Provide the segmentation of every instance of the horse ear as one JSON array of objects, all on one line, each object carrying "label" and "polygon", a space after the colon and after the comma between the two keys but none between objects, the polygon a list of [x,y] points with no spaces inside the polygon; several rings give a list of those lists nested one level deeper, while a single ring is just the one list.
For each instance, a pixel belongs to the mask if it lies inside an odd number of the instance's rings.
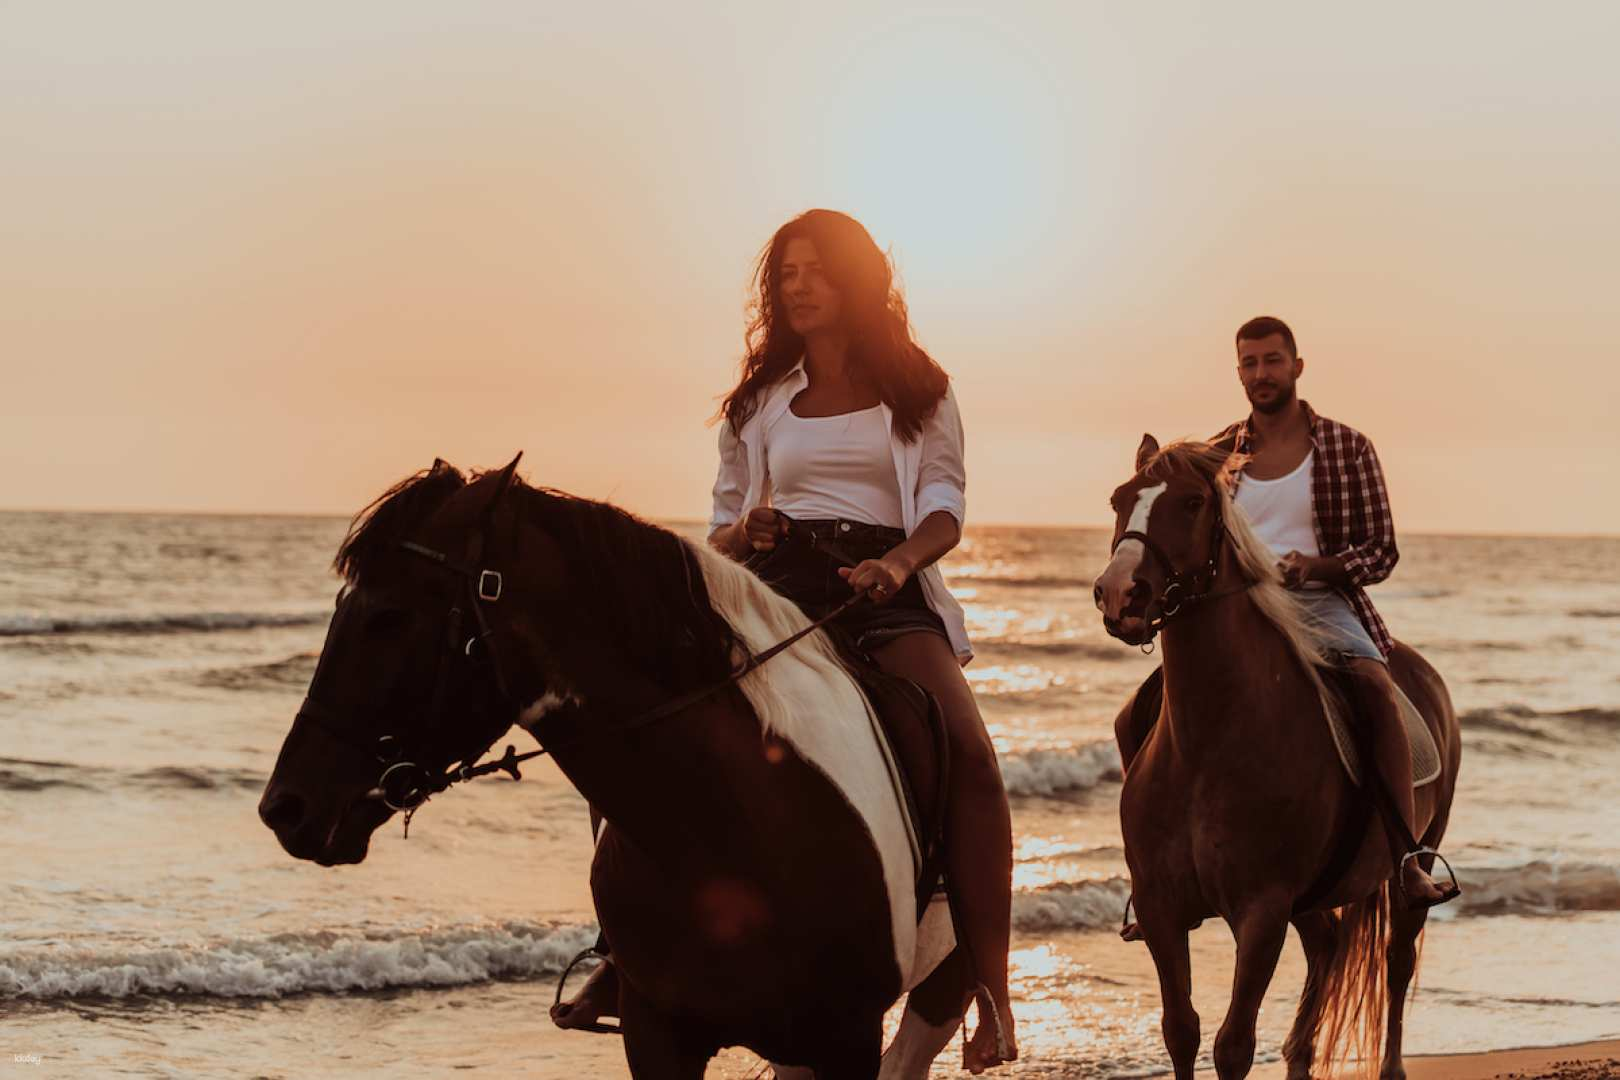
[{"label": "horse ear", "polygon": [[1160,446],[1157,440],[1150,434],[1144,434],[1142,441],[1137,450],[1135,466],[1138,471],[1145,467],[1155,454],[1159,452]]},{"label": "horse ear", "polygon": [[516,468],[523,455],[521,449],[516,455],[501,471],[498,477],[494,494],[489,505],[491,512],[514,483]]}]

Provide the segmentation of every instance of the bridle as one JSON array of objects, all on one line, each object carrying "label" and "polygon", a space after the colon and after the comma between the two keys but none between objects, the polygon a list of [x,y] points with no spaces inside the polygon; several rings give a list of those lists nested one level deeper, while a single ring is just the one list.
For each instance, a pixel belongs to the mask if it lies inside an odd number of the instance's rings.
[{"label": "bridle", "polygon": [[[505,582],[500,571],[479,565],[493,511],[493,501],[476,536],[471,562],[459,562],[447,554],[414,541],[398,541],[398,547],[459,577],[465,588],[465,601],[475,620],[476,631],[462,640],[463,609],[453,604],[446,614],[445,648],[440,657],[433,693],[426,715],[429,722],[443,721],[450,685],[449,664],[478,661],[481,655],[487,664],[502,713],[513,718],[498,727],[496,736],[457,765],[436,774],[423,765],[401,737],[386,732],[369,745],[349,734],[339,722],[344,713],[308,695],[297,714],[355,752],[374,757],[382,767],[379,778],[365,796],[403,814],[406,837],[411,817],[428,799],[454,785],[497,772],[505,772],[514,780],[522,780],[519,764],[554,751],[562,743],[554,728],[550,739],[540,730],[548,718],[544,716],[525,728],[541,747],[519,755],[510,743],[500,759],[476,764],[516,720],[523,706],[514,698],[497,652],[487,642],[499,632],[490,623],[483,606],[501,601]],[[615,726],[620,731],[640,728],[671,716],[741,681],[748,674],[867,598],[867,593],[857,593],[823,616],[760,653],[752,654],[726,678],[663,702]]]},{"label": "bridle", "polygon": [[[486,665],[502,716],[516,717],[521,708],[512,695],[498,652],[488,644],[497,633],[488,620],[483,605],[498,603],[504,591],[502,572],[477,565],[487,535],[489,517],[486,513],[484,528],[476,535],[472,565],[459,562],[442,552],[411,540],[398,541],[398,548],[431,562],[460,578],[465,592],[459,603],[454,601],[444,616],[445,630],[432,693],[425,715],[429,723],[443,720],[452,683],[451,666],[459,662]],[[410,818],[429,798],[455,784],[500,771],[520,781],[519,764],[547,752],[543,750],[518,755],[510,744],[501,758],[481,765],[476,764],[512,722],[501,724],[493,738],[455,767],[436,773],[420,763],[420,758],[400,735],[385,732],[369,744],[353,737],[341,722],[345,713],[308,694],[299,709],[298,718],[306,719],[336,741],[364,755],[376,757],[382,772],[365,797],[404,814],[407,836]],[[475,628],[468,634],[463,626],[465,615],[462,604],[472,613]]]},{"label": "bridle", "polygon": [[1206,562],[1190,570],[1177,568],[1161,547],[1145,531],[1129,530],[1117,536],[1110,549],[1111,556],[1125,540],[1136,540],[1166,570],[1166,583],[1159,596],[1150,597],[1144,616],[1149,636],[1138,645],[1144,653],[1152,653],[1157,634],[1174,619],[1195,605],[1246,591],[1254,586],[1254,582],[1246,581],[1225,590],[1216,590],[1221,553],[1228,535],[1218,501],[1209,544],[1209,556]]}]

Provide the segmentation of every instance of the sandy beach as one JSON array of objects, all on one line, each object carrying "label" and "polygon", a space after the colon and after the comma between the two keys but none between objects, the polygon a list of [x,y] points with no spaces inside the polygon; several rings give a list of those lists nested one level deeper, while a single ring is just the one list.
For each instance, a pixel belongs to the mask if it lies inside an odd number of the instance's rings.
[{"label": "sandy beach", "polygon": [[[1620,1039],[1563,1046],[1501,1050],[1478,1053],[1408,1056],[1405,1061],[1409,1080],[1605,1080],[1620,1076]],[[1286,1071],[1280,1062],[1256,1067],[1251,1075],[1258,1080],[1282,1080]],[[1199,1072],[1200,1080],[1216,1074]]]}]

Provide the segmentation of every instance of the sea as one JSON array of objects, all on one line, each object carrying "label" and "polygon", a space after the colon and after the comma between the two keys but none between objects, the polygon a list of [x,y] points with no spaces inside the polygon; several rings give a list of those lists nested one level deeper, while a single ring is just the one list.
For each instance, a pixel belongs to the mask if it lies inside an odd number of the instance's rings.
[{"label": "sea", "polygon": [[[274,1077],[425,1076],[624,1077],[617,1038],[556,1031],[546,1018],[560,967],[595,936],[586,876],[592,846],[584,802],[544,759],[526,767],[524,780],[486,779],[431,801],[404,838],[396,821],[380,830],[363,865],[326,869],[288,857],[256,816],[256,803],[313,670],[338,584],[329,567],[347,522],[337,518],[15,512],[0,514],[0,1057],[7,1076]],[[1445,677],[1462,718],[1465,752],[1446,847],[1466,892],[1431,918],[1408,1024],[1409,1053],[1565,1044],[1620,1033],[1620,539],[1406,535],[1399,568],[1373,595],[1396,635],[1419,648]],[[1106,637],[1090,597],[1109,539],[1100,529],[971,528],[944,568],[966,610],[977,655],[967,672],[995,741],[1012,804],[1016,857],[1012,978],[1024,1060],[1000,1074],[1016,1077],[1139,1077],[1166,1071],[1154,970],[1145,949],[1114,934],[1128,890],[1117,817],[1121,773],[1110,726],[1121,703],[1158,660]],[[1192,935],[1194,994],[1209,1049],[1231,990],[1232,937],[1217,919]],[[1303,954],[1291,939],[1260,1015],[1260,1057],[1276,1057],[1303,979]],[[759,1059],[732,1049],[711,1064],[711,1077],[764,1076]],[[962,1076],[957,1042],[937,1062],[935,1077]],[[701,525],[670,526],[696,539]]]}]

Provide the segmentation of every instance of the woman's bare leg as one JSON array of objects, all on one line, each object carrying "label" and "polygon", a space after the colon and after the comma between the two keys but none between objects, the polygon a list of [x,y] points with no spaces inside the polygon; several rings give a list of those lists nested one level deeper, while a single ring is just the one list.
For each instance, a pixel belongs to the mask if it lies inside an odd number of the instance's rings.
[{"label": "woman's bare leg", "polygon": [[[980,1003],[980,1024],[965,1050],[965,1066],[975,1073],[1018,1056],[1008,986],[1012,853],[1010,811],[994,749],[971,690],[946,640],[935,633],[923,631],[906,634],[874,649],[873,657],[885,671],[910,679],[927,689],[940,704],[950,744],[951,789],[946,815],[946,862],[976,980],[988,990],[995,1016]],[[998,1046],[998,1019],[1002,1044]]]}]

